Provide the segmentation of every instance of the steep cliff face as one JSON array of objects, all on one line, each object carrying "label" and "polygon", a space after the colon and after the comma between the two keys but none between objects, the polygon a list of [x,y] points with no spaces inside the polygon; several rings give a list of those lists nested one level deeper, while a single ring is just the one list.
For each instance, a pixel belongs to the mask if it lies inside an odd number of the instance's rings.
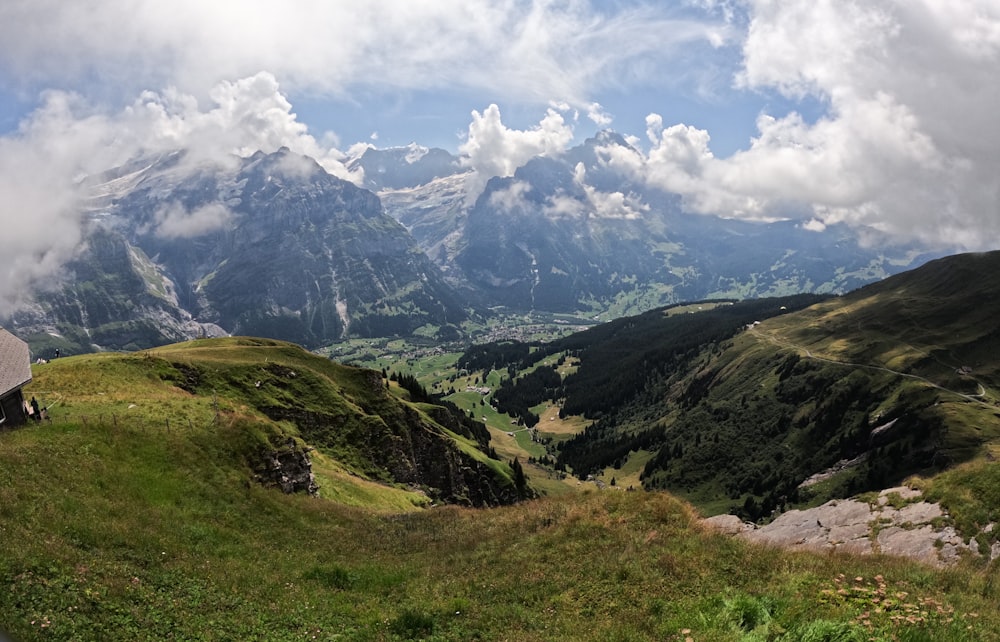
[{"label": "steep cliff face", "polygon": [[473,506],[493,506],[512,503],[522,498],[514,485],[497,476],[496,469],[488,465],[482,457],[478,458],[456,446],[455,442],[446,438],[442,429],[411,411],[405,414],[405,424],[411,427],[406,433],[388,441],[385,453],[386,465],[392,473],[395,481],[426,487],[434,499],[447,503],[455,503]]},{"label": "steep cliff face", "polygon": [[[473,506],[492,506],[512,503],[525,497],[504,472],[506,464],[488,458],[483,451],[488,450],[488,435],[480,450],[460,447],[450,426],[458,426],[447,407],[422,405],[420,410],[399,401],[387,391],[379,373],[365,371],[350,373],[358,382],[349,398],[350,408],[344,406],[343,400],[320,392],[324,384],[305,371],[284,371],[279,368],[270,370],[261,380],[263,388],[280,387],[300,402],[296,404],[262,403],[256,407],[270,419],[294,423],[305,441],[320,449],[333,453],[360,473],[383,482],[418,487],[435,501]],[[310,402],[307,394],[290,394],[301,386],[321,395]]]},{"label": "steep cliff face", "polygon": [[50,358],[58,347],[63,355],[104,349],[133,350],[199,336],[218,336],[225,333],[216,326],[195,322],[190,314],[179,305],[175,285],[147,255],[118,232],[101,226],[94,226],[88,236],[86,246],[65,268],[65,277],[62,283],[36,293],[34,304],[22,309],[11,318],[9,325],[31,342],[37,356]]},{"label": "steep cliff face", "polygon": [[181,152],[138,161],[93,179],[89,209],[91,222],[87,248],[69,269],[65,288],[39,294],[35,315],[70,333],[80,349],[145,347],[203,335],[205,327],[219,326],[225,333],[266,336],[293,341],[310,347],[327,344],[346,336],[406,335],[424,324],[443,325],[462,321],[466,314],[460,301],[403,227],[385,213],[375,194],[329,175],[316,162],[283,149],[271,154],[259,153],[221,165],[195,161]]}]

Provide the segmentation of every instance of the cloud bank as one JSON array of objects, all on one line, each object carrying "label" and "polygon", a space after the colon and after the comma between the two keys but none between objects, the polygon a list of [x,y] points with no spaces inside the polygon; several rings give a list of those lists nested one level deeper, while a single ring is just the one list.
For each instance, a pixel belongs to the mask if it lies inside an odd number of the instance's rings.
[{"label": "cloud bank", "polygon": [[[332,141],[316,140],[296,117],[273,75],[264,72],[237,81],[221,83],[210,92],[213,106],[203,111],[194,97],[172,89],[158,93],[147,91],[117,113],[101,113],[80,95],[63,91],[47,91],[39,108],[11,135],[0,137],[0,225],[16,233],[4,236],[3,260],[0,270],[0,314],[15,308],[27,290],[41,285],[80,249],[81,230],[89,189],[84,179],[144,154],[186,149],[186,162],[223,164],[261,150],[270,153],[283,146],[317,160],[328,172],[349,180],[359,179],[344,166],[345,155],[330,145]],[[219,228],[231,219],[223,210],[186,212],[177,208],[161,211],[157,233],[169,237],[188,237]]]},{"label": "cloud bank", "polygon": [[643,170],[649,180],[685,196],[685,203],[692,211],[746,217],[802,216],[816,229],[834,221],[874,227],[898,238],[916,238],[935,245],[980,249],[995,248],[1000,230],[1000,133],[994,109],[1000,104],[1000,83],[995,82],[1000,63],[1000,5],[991,1],[883,0],[873,2],[794,0],[757,0],[745,3],[749,18],[736,85],[749,91],[774,91],[790,99],[814,98],[826,104],[826,113],[811,123],[795,112],[782,116],[760,115],[749,148],[723,159],[711,154],[709,132],[682,125],[665,126],[658,115],[648,120],[651,149]]},{"label": "cloud bank", "polygon": [[677,7],[631,0],[608,6],[585,0],[513,0],[413,2],[409,0],[370,0],[352,3],[310,0],[282,3],[266,0],[217,1],[97,0],[81,4],[50,0],[9,0],[0,6],[0,39],[4,51],[0,69],[22,86],[60,86],[80,89],[100,83],[109,95],[120,87],[129,95],[150,87],[174,86],[201,99],[221,81],[251,76],[264,69],[274,74],[290,92],[308,91],[343,97],[355,93],[464,87],[543,105],[553,98],[583,106],[597,87],[628,85],[655,77],[656,65],[667,65],[676,51],[700,42],[715,46],[731,37],[729,25]]}]

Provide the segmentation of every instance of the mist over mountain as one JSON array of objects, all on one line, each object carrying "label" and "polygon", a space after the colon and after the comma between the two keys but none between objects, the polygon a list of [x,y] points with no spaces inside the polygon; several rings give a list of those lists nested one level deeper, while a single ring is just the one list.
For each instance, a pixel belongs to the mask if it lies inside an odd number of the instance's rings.
[{"label": "mist over mountain", "polygon": [[86,242],[55,286],[40,290],[7,323],[34,343],[74,351],[142,348],[187,338],[236,334],[267,336],[318,348],[346,337],[406,336],[421,328],[432,335],[444,328],[452,338],[470,314],[487,315],[490,308],[618,317],[685,300],[778,296],[802,292],[840,293],[918,264],[933,256],[917,245],[865,244],[856,229],[834,224],[814,229],[792,220],[758,222],[687,213],[680,197],[639,181],[620,164],[635,151],[621,135],[605,132],[564,153],[534,156],[507,177],[492,177],[480,193],[469,192],[480,184],[458,158],[445,151],[417,146],[380,150],[368,148],[347,165],[368,189],[331,175],[314,160],[281,147],[277,152],[219,158],[181,151],[145,156],[86,180]]},{"label": "mist over mountain", "polygon": [[[613,315],[629,314],[678,301],[718,297],[746,298],[807,292],[840,293],[919,264],[936,255],[914,243],[895,244],[880,240],[874,230],[860,231],[841,224],[812,229],[797,220],[753,221],[687,213],[680,197],[636,180],[622,165],[634,151],[624,137],[612,132],[605,132],[562,154],[536,156],[507,176],[490,178],[481,194],[462,193],[460,174],[379,192],[389,213],[402,222],[455,285],[472,288],[491,304],[519,309],[561,312],[614,310]],[[395,160],[399,171],[382,168],[381,173],[396,177],[408,166],[401,151],[396,156],[380,156],[381,161]]]},{"label": "mist over mountain", "polygon": [[[461,322],[466,314],[457,297],[403,227],[385,213],[375,194],[328,174],[311,159],[285,150],[230,160],[228,165],[198,161],[180,152],[138,160],[92,180],[87,244],[59,287],[37,293],[32,315],[15,315],[12,325],[26,336],[57,334],[70,350],[146,347],[181,338],[223,333],[258,335],[290,340],[308,346],[326,345],[347,335],[366,336],[404,335],[427,323],[439,326]],[[135,337],[123,329],[118,338],[109,330],[96,340],[93,328],[153,324],[146,301],[155,301],[156,319],[167,317],[186,320],[184,331]],[[101,259],[108,243],[118,248],[118,255],[150,258],[112,261]],[[74,313],[74,309],[88,310],[104,298],[120,302],[115,306],[103,306],[101,315]],[[100,263],[100,269],[84,270],[80,266]]]}]

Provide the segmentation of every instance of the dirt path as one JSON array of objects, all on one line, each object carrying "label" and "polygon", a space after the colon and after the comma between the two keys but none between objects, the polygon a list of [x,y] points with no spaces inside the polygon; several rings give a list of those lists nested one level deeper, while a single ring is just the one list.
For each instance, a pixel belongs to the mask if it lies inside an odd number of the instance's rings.
[{"label": "dirt path", "polygon": [[976,383],[980,392],[974,395],[959,392],[942,386],[924,377],[910,373],[901,372],[884,366],[851,362],[813,354],[809,349],[778,338],[773,335],[760,332],[756,327],[751,327],[747,330],[751,335],[759,339],[767,341],[773,345],[793,350],[807,358],[832,364],[862,369],[866,369],[885,372],[901,377],[916,380],[941,391],[981,405],[992,410],[995,406],[984,400],[986,388],[977,380]]}]

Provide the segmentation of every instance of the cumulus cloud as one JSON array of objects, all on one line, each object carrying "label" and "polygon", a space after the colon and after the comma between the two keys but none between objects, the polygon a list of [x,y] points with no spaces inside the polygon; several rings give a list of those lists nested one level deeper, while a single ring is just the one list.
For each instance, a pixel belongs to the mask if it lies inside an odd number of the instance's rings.
[{"label": "cumulus cloud", "polygon": [[[117,113],[104,113],[80,95],[64,91],[47,91],[40,107],[11,134],[0,138],[0,193],[5,201],[0,211],[0,225],[15,232],[5,236],[0,289],[0,314],[9,312],[23,297],[23,292],[37,286],[73,256],[81,241],[82,214],[86,209],[87,183],[82,180],[142,154],[187,149],[187,163],[223,163],[258,150],[272,152],[283,146],[316,159],[328,171],[343,178],[357,180],[344,166],[345,154],[309,134],[305,126],[298,121],[272,74],[261,73],[238,81],[221,83],[211,91],[212,108],[202,110],[194,97],[172,89],[145,93]],[[229,220],[220,209],[189,212],[173,209],[162,212],[157,233],[171,237],[187,237],[211,231]],[[288,172],[313,171],[314,165],[284,167]]]},{"label": "cumulus cloud", "polygon": [[1000,86],[994,80],[1000,65],[1000,4],[981,0],[908,2],[904,0],[849,2],[802,0],[756,0],[745,3],[750,17],[737,84],[747,90],[777,92],[790,99],[812,98],[826,105],[826,113],[811,123],[795,112],[780,116],[762,114],[757,121],[758,134],[747,148],[723,160],[711,154],[709,132],[680,124],[665,128],[659,115],[649,118],[650,153],[644,174],[650,181],[683,195],[687,206],[694,211],[745,217],[802,216],[812,230],[833,222],[869,226],[899,238],[916,238],[935,245],[980,249],[994,246],[1000,227],[1000,128],[996,127],[995,105],[1000,104]]},{"label": "cumulus cloud", "polygon": [[644,211],[648,211],[649,207],[643,203],[634,195],[627,195],[620,191],[612,192],[602,192],[587,185],[586,192],[594,217],[601,218],[636,219],[640,217]]},{"label": "cumulus cloud", "polygon": [[358,180],[344,165],[346,155],[330,145],[334,140],[317,140],[293,112],[291,104],[282,92],[276,78],[270,72],[260,72],[255,75],[234,81],[222,81],[210,91],[211,108],[203,111],[194,96],[171,89],[160,92],[146,91],[122,112],[118,122],[133,140],[134,147],[149,150],[187,149],[195,158],[215,159],[229,155],[248,156],[259,150],[270,153],[281,147],[312,157],[330,173],[349,180]]},{"label": "cumulus cloud", "polygon": [[562,115],[550,107],[538,125],[528,130],[509,129],[503,124],[499,108],[493,104],[481,112],[473,111],[467,138],[459,149],[463,164],[474,171],[466,181],[466,192],[472,199],[477,196],[490,178],[511,176],[516,169],[535,156],[562,153],[573,139],[573,128],[566,123]]}]

